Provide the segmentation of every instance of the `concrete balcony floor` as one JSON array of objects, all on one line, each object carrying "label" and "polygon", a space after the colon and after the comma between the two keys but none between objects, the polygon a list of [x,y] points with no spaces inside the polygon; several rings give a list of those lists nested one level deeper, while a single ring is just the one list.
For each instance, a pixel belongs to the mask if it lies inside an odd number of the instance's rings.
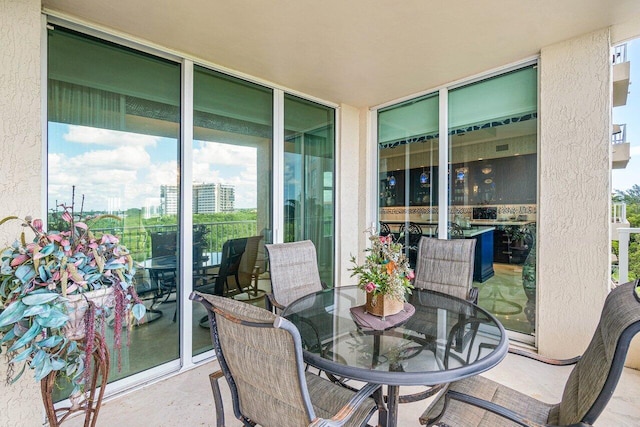
[{"label": "concrete balcony floor", "polygon": [[[213,400],[208,378],[208,374],[218,368],[217,362],[213,361],[177,375],[164,379],[122,396],[115,397],[104,402],[98,420],[98,426],[159,427],[182,426],[216,426],[216,421]],[[560,400],[563,387],[572,367],[560,367],[547,365],[518,356],[509,354],[497,367],[482,375],[519,390],[543,401],[554,403]],[[611,400],[595,425],[599,427],[628,427],[640,425],[640,406],[637,399],[640,394],[640,372],[626,368]],[[400,405],[398,426],[419,426],[418,419],[428,404],[428,400],[409,404]],[[234,418],[229,391],[225,380],[221,381],[227,426],[241,426],[240,422]],[[77,416],[64,424],[69,427],[83,426],[83,417]],[[416,391],[420,388],[401,388],[401,392]],[[374,414],[370,423],[375,424],[378,415]]]}]

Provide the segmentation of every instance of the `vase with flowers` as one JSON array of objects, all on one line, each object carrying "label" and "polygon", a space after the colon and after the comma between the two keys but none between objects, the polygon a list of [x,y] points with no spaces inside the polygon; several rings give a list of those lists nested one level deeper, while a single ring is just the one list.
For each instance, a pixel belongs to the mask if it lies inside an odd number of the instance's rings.
[{"label": "vase with flowers", "polygon": [[[103,339],[106,320],[113,318],[114,347],[118,350],[119,365],[123,326],[131,326],[134,318],[139,321],[145,314],[146,309],[137,296],[133,283],[135,271],[132,258],[127,250],[113,234],[93,234],[90,226],[112,216],[83,217],[82,207],[76,214],[72,195],[72,205],[60,205],[62,211],[55,223],[57,230],[44,231],[42,220],[29,217],[22,219],[14,216],[1,219],[0,225],[12,221],[21,221],[23,229],[18,239],[1,252],[0,283],[0,352],[4,346],[9,364],[7,383],[15,382],[28,367],[33,370],[35,379],[44,383],[52,375],[61,374],[68,378],[73,387],[72,396],[82,396],[86,385],[95,386],[95,380],[89,383],[92,374],[91,363],[97,354],[108,355]],[[50,420],[50,425],[57,425],[57,420]]]},{"label": "vase with flowers", "polygon": [[366,254],[364,263],[359,265],[354,255],[350,258],[354,267],[349,270],[352,271],[351,277],[358,275],[358,287],[366,292],[367,298],[366,311],[376,316],[384,317],[398,313],[403,309],[406,298],[413,288],[412,281],[414,277],[414,272],[409,266],[408,259],[404,253],[402,244],[393,241],[393,235],[381,236],[372,231],[368,230],[371,247],[365,250]]}]

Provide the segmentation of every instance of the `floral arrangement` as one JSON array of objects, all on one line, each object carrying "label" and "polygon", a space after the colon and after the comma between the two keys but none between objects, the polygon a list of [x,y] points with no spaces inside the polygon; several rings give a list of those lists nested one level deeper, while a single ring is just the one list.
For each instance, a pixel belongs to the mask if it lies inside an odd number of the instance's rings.
[{"label": "floral arrangement", "polygon": [[386,295],[398,301],[406,301],[406,295],[411,293],[413,286],[411,282],[415,276],[413,270],[409,268],[408,260],[403,251],[403,247],[401,243],[394,242],[392,235],[380,236],[369,229],[371,247],[365,250],[367,254],[364,264],[358,265],[353,254],[350,261],[355,265],[350,271],[352,271],[351,277],[358,275],[358,287],[374,296],[381,295]]},{"label": "floral arrangement", "polygon": [[[83,219],[82,210],[76,216],[73,201],[71,206],[61,205],[62,211],[58,222],[59,231],[43,231],[43,223],[40,219],[8,217],[0,221],[0,225],[11,220],[22,220],[23,230],[19,239],[1,252],[0,284],[0,343],[6,347],[9,364],[7,382],[13,383],[21,376],[27,366],[34,370],[35,380],[42,380],[52,371],[61,371],[70,378],[76,394],[82,391],[89,378],[93,351],[105,351],[94,347],[96,327],[104,333],[105,319],[113,314],[114,345],[118,352],[118,362],[120,367],[121,334],[124,324],[131,328],[133,317],[139,321],[145,314],[145,307],[137,297],[133,283],[135,271],[132,259],[127,249],[119,243],[119,238],[110,234],[94,235],[88,225],[106,217],[117,218],[107,215]],[[67,332],[74,311],[71,299],[83,299],[87,301],[84,322],[82,345]],[[98,304],[88,298],[89,292],[101,289],[110,296]],[[27,242],[26,231],[35,236]],[[14,371],[16,364],[23,364],[19,372]]]}]

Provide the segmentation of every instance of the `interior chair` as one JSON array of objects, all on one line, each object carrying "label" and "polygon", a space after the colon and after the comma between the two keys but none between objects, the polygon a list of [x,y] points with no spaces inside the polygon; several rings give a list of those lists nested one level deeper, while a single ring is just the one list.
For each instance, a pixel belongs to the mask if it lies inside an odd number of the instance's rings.
[{"label": "interior chair", "polygon": [[391,234],[391,232],[390,228],[388,224],[383,222],[380,222],[379,225],[379,235],[382,236],[386,236]]},{"label": "interior chair", "polygon": [[268,296],[270,305],[277,310],[281,310],[297,299],[326,288],[320,279],[315,246],[310,240],[296,242],[266,245],[269,258],[271,285],[272,289]]},{"label": "interior chair", "polygon": [[400,224],[399,230],[400,236],[399,240],[404,246],[408,253],[409,264],[411,268],[415,268],[417,258],[419,241],[422,237],[422,229],[418,224],[411,222]]},{"label": "interior chair", "polygon": [[617,287],[611,291],[606,300],[592,340],[581,357],[574,359],[577,363],[570,374],[559,403],[553,404],[542,402],[523,393],[480,376],[472,377],[449,384],[446,392],[430,405],[419,420],[422,424],[440,426],[478,427],[511,426],[561,426],[584,427],[593,425],[612,396],[621,374],[631,340],[640,330],[640,303],[634,296],[634,288],[639,284],[637,280]]},{"label": "interior chair", "polygon": [[377,407],[371,395],[379,392],[380,385],[367,384],[355,393],[318,376],[305,372],[302,351],[300,334],[291,322],[264,309],[231,299],[194,292],[189,299],[201,302],[207,310],[212,340],[220,369],[210,375],[218,427],[225,426],[223,403],[218,380],[224,376],[230,388],[234,414],[245,426],[284,427],[315,426],[365,426]]}]

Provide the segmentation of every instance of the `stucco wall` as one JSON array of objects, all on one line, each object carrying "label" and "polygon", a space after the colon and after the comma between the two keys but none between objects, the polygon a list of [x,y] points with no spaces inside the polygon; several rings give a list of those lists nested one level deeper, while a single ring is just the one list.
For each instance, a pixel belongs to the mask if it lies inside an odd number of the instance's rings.
[{"label": "stucco wall", "polygon": [[[42,155],[41,147],[40,44],[40,2],[36,0],[0,0],[0,57],[3,61],[0,70],[0,218],[10,215],[24,216],[31,213],[39,215],[41,211]],[[9,386],[5,384],[6,366],[3,352],[0,363],[0,424],[8,426],[34,426],[42,424],[43,416],[39,386],[33,379],[31,371],[26,372],[17,383]],[[15,240],[20,226],[3,225],[0,229],[0,247]]]},{"label": "stucco wall", "polygon": [[337,230],[336,237],[338,262],[336,266],[337,271],[338,285],[349,284],[352,280],[348,269],[351,265],[350,260],[351,254],[356,255],[356,250],[360,233],[364,228],[360,221],[358,212],[362,212],[360,204],[361,196],[358,191],[364,184],[364,179],[361,175],[361,164],[365,160],[358,155],[360,147],[360,113],[357,108],[342,104],[339,110],[339,128],[340,142],[338,146],[339,154],[339,162],[336,166],[339,173],[339,181],[336,186],[339,190],[339,202],[337,214]]},{"label": "stucco wall", "polygon": [[592,336],[608,289],[610,180],[609,136],[611,107],[611,74],[608,30],[603,30],[542,49],[540,63],[540,160],[539,190],[538,311],[538,346],[540,354],[553,357],[567,357],[582,353]]}]

